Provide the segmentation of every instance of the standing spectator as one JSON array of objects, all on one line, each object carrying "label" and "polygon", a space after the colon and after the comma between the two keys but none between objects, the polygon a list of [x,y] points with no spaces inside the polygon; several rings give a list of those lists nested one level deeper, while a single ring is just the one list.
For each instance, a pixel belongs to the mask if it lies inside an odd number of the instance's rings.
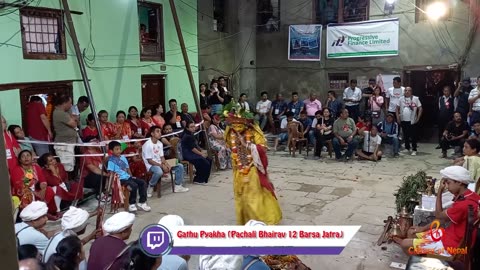
[{"label": "standing spectator", "polygon": [[422,114],[423,110],[422,105],[418,97],[412,95],[412,87],[406,87],[405,90],[404,96],[400,98],[399,102],[399,106],[397,108],[397,120],[401,125],[403,132],[405,143],[405,150],[410,153],[410,140],[412,144],[412,150],[411,155],[414,156],[417,154],[417,130],[416,126]]},{"label": "standing spectator", "polygon": [[404,95],[405,88],[401,85],[401,78],[399,77],[394,77],[393,80],[393,87],[390,87],[387,91],[386,95],[387,105],[387,112],[393,114],[395,120],[396,118],[396,112],[400,97]]},{"label": "standing spectator", "polygon": [[89,107],[90,103],[89,98],[86,96],[82,96],[78,98],[77,103],[77,104],[72,106],[71,110],[71,114],[75,119],[77,123],[77,127],[80,127],[80,114],[86,110]]},{"label": "standing spectator", "polygon": [[[69,112],[72,106],[72,98],[66,95],[61,95],[55,98],[55,109],[53,112],[53,125],[55,132],[55,137],[54,141],[62,143],[70,143],[75,144],[78,140],[78,132],[77,123],[75,119]],[[62,164],[63,164],[67,172],[73,172],[75,164],[74,150],[75,146],[73,145],[55,145],[54,148],[56,152],[57,156],[59,156]]]},{"label": "standing spectator", "polygon": [[393,152],[393,156],[398,158],[399,154],[399,150],[400,144],[398,136],[399,131],[399,127],[398,125],[394,120],[394,114],[390,113],[388,113],[386,118],[387,119],[382,122],[380,122],[377,126],[382,138],[383,143],[388,144],[392,144]]},{"label": "standing spectator", "polygon": [[11,132],[7,130],[7,123],[3,115],[1,117],[4,139],[7,163],[10,174],[12,170],[18,165],[18,161],[17,157],[21,150],[20,146],[15,138],[15,137]]},{"label": "standing spectator", "polygon": [[[453,121],[450,121],[446,126],[446,127],[442,133],[440,144],[442,151],[442,158],[447,158],[447,149],[451,146],[462,147],[468,134],[468,126],[466,122],[461,118],[461,114],[457,112],[454,113]],[[458,150],[461,152],[458,148],[455,152]]]},{"label": "standing spectator", "polygon": [[457,111],[461,113],[462,117],[462,119],[468,119],[468,114],[470,110],[470,105],[468,102],[469,95],[470,93],[473,88],[471,85],[470,79],[466,78],[468,79],[463,79],[462,83],[458,85],[458,86],[454,94],[455,111]]},{"label": "standing spectator", "polygon": [[171,124],[174,130],[176,131],[181,129],[182,128],[181,117],[180,113],[178,112],[177,103],[176,99],[170,99],[169,102],[169,106],[170,110],[165,114],[165,119],[166,123]]},{"label": "standing spectator", "polygon": [[[53,138],[53,134],[51,130],[51,124],[47,116],[44,104],[39,96],[31,96],[28,104],[26,110],[27,132],[28,136],[33,140],[48,142]],[[48,144],[33,144],[34,149],[36,154],[40,156],[46,153],[50,152]]]},{"label": "standing spectator", "polygon": [[384,111],[383,107],[384,103],[384,99],[382,95],[381,94],[381,90],[379,86],[376,86],[374,89],[373,94],[369,99],[368,101],[372,120],[372,124],[376,126],[376,125],[384,120]]},{"label": "standing spectator", "polygon": [[268,101],[268,95],[265,91],[261,93],[261,100],[257,102],[256,107],[256,118],[259,123],[260,123],[260,127],[263,131],[267,125],[269,121],[269,115],[271,112],[272,107],[272,103],[269,99]]},{"label": "standing spectator", "polygon": [[222,76],[218,78],[218,84],[220,95],[223,99],[223,105],[226,105],[230,103],[233,97],[232,96],[231,92],[227,89],[226,82],[226,78]]},{"label": "standing spectator", "polygon": [[[442,139],[443,135],[442,135],[446,125],[451,120],[454,113],[454,100],[452,96],[451,95],[450,87],[446,85],[443,89],[443,96],[439,98],[438,103],[438,109],[439,107],[438,116],[438,123],[437,121],[439,132],[438,133],[439,140],[439,144]],[[437,147],[437,149],[439,148],[441,147]]]},{"label": "standing spectator", "polygon": [[346,88],[344,91],[343,95],[343,99],[345,102],[345,107],[348,111],[351,118],[353,119],[357,119],[359,115],[359,104],[362,97],[362,91],[357,86],[357,80],[353,79],[351,80],[350,81],[350,87]]},{"label": "standing spectator", "polygon": [[287,111],[291,112],[294,114],[294,118],[298,120],[299,118],[300,112],[304,109],[304,105],[302,101],[299,100],[298,94],[297,92],[293,92],[292,94],[292,98],[291,102],[288,103],[287,107]]},{"label": "standing spectator", "polygon": [[196,128],[194,122],[189,122],[191,123],[187,123],[183,136],[181,140],[181,148],[183,159],[193,164],[196,171],[193,183],[198,184],[207,184],[210,176],[212,160],[209,158],[207,153],[202,153],[201,149],[199,148],[196,140],[194,134]]},{"label": "standing spectator", "polygon": [[160,127],[155,126],[150,129],[149,134],[151,135],[150,139],[146,141],[142,147],[142,157],[145,164],[147,170],[153,173],[152,177],[149,183],[147,191],[147,196],[152,198],[153,189],[161,178],[164,173],[168,173],[173,169],[175,174],[175,185],[174,192],[186,192],[190,190],[182,186],[183,184],[184,168],[182,164],[179,164],[173,168],[172,168],[166,160],[164,156],[163,145],[161,141],[162,134]]},{"label": "standing spectator", "polygon": [[471,111],[472,113],[470,117],[470,123],[474,123],[475,122],[480,121],[480,76],[478,76],[477,79],[477,87],[474,89],[472,89],[469,95],[468,101],[471,106]]},{"label": "standing spectator", "polygon": [[[223,104],[224,100],[222,96],[220,95],[220,91],[218,88],[218,83],[217,81],[213,79],[210,86],[210,94],[208,100],[208,104],[211,106],[213,115],[214,114],[218,114],[222,113]],[[175,123],[170,123],[173,124]]]},{"label": "standing spectator", "polygon": [[367,88],[362,89],[362,101],[360,105],[361,106],[360,110],[361,114],[365,115],[366,117],[370,117],[371,115],[371,111],[370,100],[374,93],[374,89],[376,88],[376,81],[374,78],[370,78],[368,84]]},{"label": "standing spectator", "polygon": [[199,97],[200,101],[200,107],[208,105],[208,99],[209,93],[207,93],[207,84],[205,83],[201,83],[199,87],[200,89],[200,93]]},{"label": "standing spectator", "polygon": [[303,101],[308,118],[310,118],[312,121],[315,117],[315,113],[320,110],[322,109],[322,105],[320,101],[317,98],[316,94],[312,93],[310,93],[309,99],[307,99]]},{"label": "standing spectator", "polygon": [[337,98],[335,91],[328,91],[328,97],[326,101],[325,106],[329,108],[331,113],[331,117],[335,119],[338,117],[343,105],[342,104]]},{"label": "standing spectator", "polygon": [[336,160],[340,160],[342,158],[341,149],[344,146],[348,146],[344,156],[345,160],[349,160],[357,147],[358,142],[353,138],[357,131],[354,120],[349,117],[349,111],[346,109],[342,109],[339,118],[334,122],[333,129],[334,134],[333,143],[333,147],[335,152]]}]

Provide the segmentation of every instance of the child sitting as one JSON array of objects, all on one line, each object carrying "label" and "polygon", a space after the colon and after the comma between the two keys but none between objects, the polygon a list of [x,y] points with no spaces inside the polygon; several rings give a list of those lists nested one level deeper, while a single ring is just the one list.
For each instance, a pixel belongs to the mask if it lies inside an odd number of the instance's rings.
[{"label": "child sitting", "polygon": [[118,174],[120,180],[123,185],[127,185],[130,190],[129,205],[129,211],[133,212],[137,211],[136,203],[137,193],[137,189],[140,197],[137,206],[141,209],[145,211],[149,211],[152,209],[146,204],[147,198],[146,182],[143,180],[132,176],[127,159],[123,156],[121,154],[122,151],[120,142],[115,141],[109,142],[109,149],[112,153],[112,156],[109,158],[107,168],[108,171]]}]

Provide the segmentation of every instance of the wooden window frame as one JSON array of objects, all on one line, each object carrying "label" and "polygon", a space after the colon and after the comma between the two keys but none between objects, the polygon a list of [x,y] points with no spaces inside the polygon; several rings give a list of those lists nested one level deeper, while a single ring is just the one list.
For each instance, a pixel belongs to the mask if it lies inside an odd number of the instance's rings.
[{"label": "wooden window frame", "polygon": [[[160,53],[155,55],[147,55],[142,53],[142,44],[140,40],[139,41],[140,49],[139,47],[140,53],[140,61],[148,61],[165,62],[165,53],[164,38],[164,34],[163,5],[159,3],[145,2],[146,1],[137,0],[137,8],[141,7],[140,6],[157,9],[157,32],[158,30],[157,38],[157,42],[156,40],[157,45],[160,49]],[[138,9],[137,12],[138,14]]]},{"label": "wooden window frame", "polygon": [[[26,7],[20,9],[20,26],[22,35],[22,45],[23,55],[24,59],[43,60],[63,60],[67,59],[67,49],[65,35],[65,31],[63,14],[62,10],[39,7]],[[27,50],[25,34],[25,30],[23,26],[23,16],[31,16],[35,15],[39,17],[57,17],[58,21],[58,31],[60,35],[60,41],[61,53],[38,53],[28,52]],[[46,14],[51,16],[45,16]]]},{"label": "wooden window frame", "polygon": [[[312,0],[312,20],[314,24],[321,24],[323,25],[322,23],[317,16],[317,8],[319,0]],[[345,18],[344,14],[339,14],[337,8],[336,14],[337,18],[337,22],[334,23],[343,23],[345,22]],[[370,16],[370,1],[367,1],[366,11],[365,16],[365,21],[368,21]],[[342,1],[342,6],[341,10],[345,10],[345,1]],[[347,21],[350,22],[359,22],[364,20],[359,20],[361,21]],[[324,26],[328,24],[327,22]]]}]

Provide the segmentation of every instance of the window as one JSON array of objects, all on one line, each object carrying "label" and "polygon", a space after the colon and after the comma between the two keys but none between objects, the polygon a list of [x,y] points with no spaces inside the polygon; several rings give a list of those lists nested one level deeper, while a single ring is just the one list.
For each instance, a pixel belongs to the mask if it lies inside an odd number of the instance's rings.
[{"label": "window", "polygon": [[349,74],[347,73],[328,73],[329,85],[329,89],[336,92],[338,94],[339,94],[343,93],[344,89],[348,87],[349,85],[349,81],[348,83],[349,78]]},{"label": "window", "polygon": [[[337,0],[314,0],[314,8],[316,23],[324,25],[331,23],[352,22],[363,21],[368,20],[369,8],[369,0],[345,0],[341,3]],[[343,7],[338,7],[343,3]],[[339,14],[339,10],[344,12]]]},{"label": "window", "polygon": [[226,21],[225,10],[225,0],[213,0],[213,15],[214,19],[215,31],[222,32],[226,32],[226,28],[225,25]]},{"label": "window", "polygon": [[270,32],[279,31],[280,19],[280,5],[279,0],[257,0],[257,30],[265,32]]},{"label": "window", "polygon": [[23,54],[25,59],[66,59],[66,49],[63,16],[62,12],[58,10],[43,8],[21,8],[20,12]]},{"label": "window", "polygon": [[[417,8],[415,10],[415,23],[416,23],[429,20],[427,14],[423,11],[426,11],[428,6],[433,3],[437,2],[438,1],[428,0],[415,0],[415,4]],[[449,2],[445,2],[447,6],[447,13],[442,17],[438,19],[441,20],[447,20],[451,19],[452,12],[451,10],[452,6],[447,3]]]},{"label": "window", "polygon": [[164,41],[163,34],[163,20],[162,5],[154,3],[144,2],[138,2],[139,31],[140,53],[140,57],[141,61],[165,61]]}]

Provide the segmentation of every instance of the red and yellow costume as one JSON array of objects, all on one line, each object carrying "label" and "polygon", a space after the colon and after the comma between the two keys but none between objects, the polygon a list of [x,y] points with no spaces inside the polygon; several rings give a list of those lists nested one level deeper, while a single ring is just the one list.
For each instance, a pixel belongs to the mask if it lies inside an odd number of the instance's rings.
[{"label": "red and yellow costume", "polygon": [[22,209],[35,200],[43,201],[47,204],[48,208],[48,213],[53,215],[57,214],[57,208],[55,204],[54,199],[55,193],[51,188],[47,186],[44,195],[42,199],[41,193],[40,184],[44,183],[47,184],[46,180],[44,176],[41,168],[36,164],[32,164],[31,169],[26,169],[20,166],[16,166],[11,172],[11,180],[12,196],[17,196],[20,200],[20,208]]}]

